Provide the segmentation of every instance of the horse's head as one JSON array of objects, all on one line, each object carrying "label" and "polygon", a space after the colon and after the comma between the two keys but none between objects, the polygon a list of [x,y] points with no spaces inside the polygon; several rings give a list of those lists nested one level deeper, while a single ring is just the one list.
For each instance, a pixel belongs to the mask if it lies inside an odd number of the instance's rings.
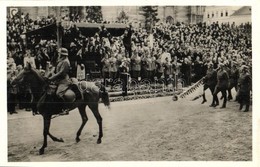
[{"label": "horse's head", "polygon": [[11,84],[15,84],[20,83],[23,81],[25,81],[29,83],[37,83],[35,82],[41,83],[45,82],[44,78],[43,77],[40,73],[40,72],[33,68],[32,67],[30,63],[27,63],[25,66],[18,74],[11,83]]}]

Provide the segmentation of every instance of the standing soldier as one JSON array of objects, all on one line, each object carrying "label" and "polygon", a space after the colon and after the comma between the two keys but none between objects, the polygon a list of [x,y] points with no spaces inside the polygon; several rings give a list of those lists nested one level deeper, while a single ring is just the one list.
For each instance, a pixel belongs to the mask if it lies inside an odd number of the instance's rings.
[{"label": "standing soldier", "polygon": [[248,66],[244,65],[243,65],[241,69],[241,74],[239,78],[238,85],[238,92],[237,99],[240,104],[240,108],[238,109],[242,110],[244,103],[246,106],[246,110],[245,108],[244,112],[248,112],[249,111],[250,99],[250,92],[252,89],[252,80],[250,75],[248,71],[249,70]]},{"label": "standing soldier", "polygon": [[[209,63],[208,65],[208,69],[205,77],[204,78],[203,96],[203,100],[201,104],[205,103],[207,101],[205,95],[205,91],[209,88],[211,92],[211,93],[213,97],[214,90],[217,83],[217,73],[214,69],[214,67],[213,63]],[[210,106],[214,106],[215,105],[213,99],[212,102]],[[216,102],[218,105],[219,103],[218,98],[217,97]]]},{"label": "standing soldier", "polygon": [[237,87],[239,75],[239,71],[237,67],[237,65],[234,61],[233,64],[230,74],[230,82],[228,90],[228,100],[232,100],[233,99],[231,91],[234,87],[237,92]]},{"label": "standing soldier", "polygon": [[116,58],[115,57],[115,53],[111,53],[111,57],[109,59],[110,67],[109,69],[110,73],[110,77],[112,80],[111,84],[112,83],[111,87],[112,85],[113,87],[113,83],[117,77],[118,67],[118,63]]},{"label": "standing soldier", "polygon": [[152,68],[153,60],[151,56],[149,51],[146,51],[145,54],[145,59],[144,59],[146,67],[145,65],[146,75],[146,77],[144,78],[151,79],[152,77],[152,71],[153,69]]},{"label": "standing soldier", "polygon": [[164,67],[163,66],[163,62],[161,57],[163,56],[159,55],[158,59],[154,62],[156,62],[156,76],[158,79],[162,79],[161,78],[163,75]]},{"label": "standing soldier", "polygon": [[132,66],[132,76],[133,78],[138,80],[139,76],[140,78],[141,64],[141,59],[138,54],[137,50],[135,50],[137,49],[133,50],[133,55],[131,56]]},{"label": "standing soldier", "polygon": [[103,64],[102,72],[104,80],[104,85],[107,86],[107,79],[109,79],[109,72],[110,64],[108,54],[105,53],[105,55],[103,59],[101,60],[102,66]]},{"label": "standing soldier", "polygon": [[227,73],[224,69],[224,64],[220,63],[219,64],[219,69],[217,73],[217,84],[214,91],[213,96],[213,103],[214,103],[213,107],[215,107],[219,105],[218,100],[217,94],[221,91],[222,95],[223,99],[224,98],[222,107],[220,108],[226,108],[227,96],[227,91],[229,83],[229,77]]},{"label": "standing soldier", "polygon": [[169,60],[167,56],[165,59],[164,65],[163,63],[164,69],[164,74],[166,86],[168,85],[170,77],[171,74],[172,76],[172,64]]}]

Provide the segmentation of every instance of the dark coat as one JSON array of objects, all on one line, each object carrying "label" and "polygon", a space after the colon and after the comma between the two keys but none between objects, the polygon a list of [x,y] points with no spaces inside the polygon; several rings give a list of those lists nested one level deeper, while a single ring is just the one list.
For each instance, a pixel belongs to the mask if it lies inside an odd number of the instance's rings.
[{"label": "dark coat", "polygon": [[229,78],[228,74],[225,70],[221,70],[217,72],[217,87],[221,89],[228,89],[229,83]]},{"label": "dark coat", "polygon": [[204,79],[204,84],[210,86],[214,86],[212,87],[216,86],[217,82],[217,73],[214,69],[212,70],[207,70],[207,73]]}]

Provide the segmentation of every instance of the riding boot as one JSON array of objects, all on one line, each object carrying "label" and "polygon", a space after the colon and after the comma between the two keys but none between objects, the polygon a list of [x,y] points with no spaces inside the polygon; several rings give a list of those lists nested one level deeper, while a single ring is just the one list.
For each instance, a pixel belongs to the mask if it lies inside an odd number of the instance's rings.
[{"label": "riding boot", "polygon": [[240,105],[239,110],[241,111],[243,107],[243,104],[241,102]]},{"label": "riding boot", "polygon": [[221,108],[226,108],[226,104],[227,100],[226,96],[222,97],[224,98],[223,104]]},{"label": "riding boot", "polygon": [[249,110],[249,105],[247,103],[246,108],[244,111],[244,112],[248,112]]},{"label": "riding boot", "polygon": [[232,100],[233,99],[232,95],[229,95],[228,97],[228,101]]},{"label": "riding boot", "polygon": [[67,103],[63,97],[61,97],[61,100],[63,105],[62,110],[59,114],[60,115],[68,115],[70,110],[68,105],[68,101]]},{"label": "riding boot", "polygon": [[202,97],[203,95],[203,100],[201,104],[203,104],[208,101],[206,99],[205,97],[205,93],[203,93]]},{"label": "riding boot", "polygon": [[213,107],[214,105],[214,99],[213,99],[211,104],[210,107]]},{"label": "riding boot", "polygon": [[223,105],[219,108],[223,109],[221,108],[226,108],[226,104],[224,102]]},{"label": "riding boot", "polygon": [[213,95],[213,100],[211,105],[209,106],[212,107],[216,107],[217,105],[215,104],[218,104],[218,100],[216,95]]},{"label": "riding boot", "polygon": [[216,95],[214,107],[218,106],[219,105],[219,101],[217,96]]}]

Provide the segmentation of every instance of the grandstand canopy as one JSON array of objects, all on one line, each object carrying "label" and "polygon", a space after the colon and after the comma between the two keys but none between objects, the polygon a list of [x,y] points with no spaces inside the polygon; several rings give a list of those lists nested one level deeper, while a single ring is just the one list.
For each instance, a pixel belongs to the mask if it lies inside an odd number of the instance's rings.
[{"label": "grandstand canopy", "polygon": [[[104,26],[107,30],[112,36],[120,36],[123,34],[126,27],[126,24],[107,24],[89,23],[72,23],[74,24],[78,27],[81,32],[81,34],[87,37],[89,37],[93,36],[99,31],[99,27]],[[54,22],[54,24],[49,25],[26,33],[26,37],[32,37],[44,39],[52,39],[57,37],[57,26]]]},{"label": "grandstand canopy", "polygon": [[32,31],[30,31],[26,33],[26,37],[30,37],[34,36],[35,37],[42,37],[40,38],[45,39],[56,38],[57,31],[57,27],[56,24],[53,24],[43,27],[40,28]]},{"label": "grandstand canopy", "polygon": [[127,25],[125,24],[116,23],[114,24],[106,24],[90,23],[75,23],[75,24],[80,30],[82,34],[82,35],[90,37],[95,35],[99,30],[99,27],[104,26],[107,30],[112,36],[121,36],[124,32],[125,29]]}]

